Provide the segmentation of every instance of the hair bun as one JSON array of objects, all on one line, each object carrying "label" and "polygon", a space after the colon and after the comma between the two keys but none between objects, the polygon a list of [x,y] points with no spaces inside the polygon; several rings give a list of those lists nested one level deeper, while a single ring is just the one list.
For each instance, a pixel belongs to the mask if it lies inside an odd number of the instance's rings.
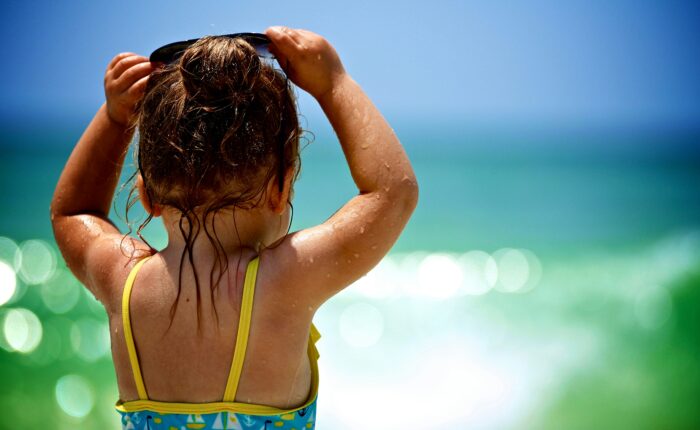
[{"label": "hair bun", "polygon": [[232,98],[246,99],[248,94],[255,89],[261,67],[261,62],[254,48],[248,43],[242,39],[217,36],[205,36],[186,49],[180,59],[179,67],[182,78],[183,85],[189,99],[201,105],[217,105],[230,102]]}]

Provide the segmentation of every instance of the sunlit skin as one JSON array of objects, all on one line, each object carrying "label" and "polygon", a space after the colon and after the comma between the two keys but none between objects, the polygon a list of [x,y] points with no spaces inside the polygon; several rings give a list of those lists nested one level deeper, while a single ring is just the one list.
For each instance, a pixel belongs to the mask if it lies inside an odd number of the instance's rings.
[{"label": "sunlit skin", "polygon": [[[207,275],[201,280],[205,293],[198,299],[190,269],[184,271],[181,294],[171,330],[166,333],[178,285],[178,273],[184,242],[177,224],[180,217],[175,209],[153,205],[142,199],[145,209],[163,220],[169,244],[145,264],[137,277],[131,301],[132,322],[148,395],[153,400],[189,402],[221,401],[235,341],[245,264],[258,254],[260,259],[250,340],[236,400],[285,408],[298,406],[306,400],[310,385],[310,370],[306,349],[311,321],[319,306],[373,268],[394,244],[417,204],[418,190],[413,169],[396,135],[369,98],[345,70],[335,49],[322,37],[309,31],[274,26],[265,30],[272,43],[271,50],[290,79],[317,100],[337,134],[359,193],[321,225],[288,234],[290,197],[293,185],[293,167],[286,173],[282,190],[271,180],[263,203],[252,209],[225,212],[216,217],[216,230],[228,257],[229,269],[211,298],[208,293],[212,286]],[[121,401],[138,398],[129,364],[121,326],[121,297],[125,279],[138,258],[155,253],[144,242],[121,233],[107,217],[131,136],[126,127],[154,66],[143,56],[125,52],[114,57],[107,68],[104,82],[106,99],[76,145],[59,180],[51,206],[51,216],[56,240],[70,270],[103,304],[110,318],[113,355]],[[216,255],[208,241],[200,235],[195,244],[195,265],[208,272]],[[202,312],[200,332],[197,328],[196,303],[199,299]]]}]

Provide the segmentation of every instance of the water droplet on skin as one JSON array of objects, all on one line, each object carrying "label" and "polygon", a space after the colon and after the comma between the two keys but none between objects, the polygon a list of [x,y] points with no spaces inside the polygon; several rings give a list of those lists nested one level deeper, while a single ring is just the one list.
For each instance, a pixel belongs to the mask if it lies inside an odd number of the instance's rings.
[{"label": "water droplet on skin", "polygon": [[319,60],[319,62],[322,58],[321,54],[319,53],[317,56],[317,60]]},{"label": "water droplet on skin", "polygon": [[358,259],[360,256],[360,254],[358,253],[354,253],[353,255],[355,259]]},{"label": "water droplet on skin", "polygon": [[363,225],[360,229],[360,234],[363,234],[365,232],[365,228]]},{"label": "water droplet on skin", "polygon": [[390,170],[390,166],[386,161],[384,164],[384,167],[388,170]]},{"label": "water droplet on skin", "polygon": [[378,194],[376,194],[375,197],[375,199],[379,200],[380,199],[380,195]]},{"label": "water droplet on skin", "polygon": [[309,263],[313,263],[314,262],[314,258],[312,257],[309,258]]},{"label": "water droplet on skin", "polygon": [[365,144],[367,143],[361,145],[361,149],[365,149],[369,148],[369,144]]},{"label": "water droplet on skin", "polygon": [[348,265],[349,264],[353,261],[349,259],[347,261]]},{"label": "water droplet on skin", "polygon": [[372,250],[376,250],[377,249],[377,245],[373,245],[371,248]]},{"label": "water droplet on skin", "polygon": [[313,311],[313,308],[311,306],[308,306],[308,311],[311,311],[309,312]]},{"label": "water droplet on skin", "polygon": [[389,192],[390,191],[390,187],[388,186],[387,186],[383,188],[385,192]]}]

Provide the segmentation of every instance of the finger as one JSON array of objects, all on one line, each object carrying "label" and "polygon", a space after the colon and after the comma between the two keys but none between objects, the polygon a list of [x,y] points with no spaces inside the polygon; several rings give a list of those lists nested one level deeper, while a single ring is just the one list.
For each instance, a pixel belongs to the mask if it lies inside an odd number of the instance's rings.
[{"label": "finger", "polygon": [[134,55],[122,59],[115,65],[111,72],[111,76],[113,80],[118,80],[123,73],[131,67],[139,63],[148,62],[147,58],[142,56]]},{"label": "finger", "polygon": [[282,27],[284,33],[288,34],[291,38],[296,44],[298,50],[305,50],[312,46],[313,40],[305,34],[301,30],[297,29],[293,29],[288,27]]},{"label": "finger", "polygon": [[277,49],[279,53],[283,54],[287,56],[295,51],[299,50],[299,45],[290,32],[285,30],[290,30],[285,27],[276,27],[278,26],[268,28],[265,33]]},{"label": "finger", "polygon": [[297,44],[302,44],[300,43],[304,40],[300,37],[298,30],[289,27],[283,26],[281,26],[281,31],[289,35]]},{"label": "finger", "polygon": [[114,67],[111,72],[112,79],[116,80],[127,70],[131,67],[137,64],[148,61],[145,57],[134,54],[134,55],[126,57],[119,61]]},{"label": "finger", "polygon": [[286,72],[286,67],[288,66],[289,62],[287,57],[282,53],[278,47],[273,44],[270,44],[268,48],[269,52],[273,55],[274,58],[278,63]]},{"label": "finger", "polygon": [[137,55],[134,53],[129,52],[125,52],[123,53],[117,54],[110,62],[108,65],[107,70],[108,71],[114,67],[120,60],[129,56]]},{"label": "finger", "polygon": [[150,77],[150,74],[141,78],[128,88],[127,93],[129,96],[138,99],[144,94],[148,81]]},{"label": "finger", "polygon": [[119,92],[124,92],[137,81],[145,76],[147,76],[154,70],[154,66],[149,62],[143,62],[133,66],[123,73],[121,77],[114,82],[114,89]]},{"label": "finger", "polygon": [[318,42],[325,40],[321,36],[308,30],[300,29],[295,30],[296,35],[295,39],[299,45],[303,48],[307,48],[314,47],[318,46]]}]

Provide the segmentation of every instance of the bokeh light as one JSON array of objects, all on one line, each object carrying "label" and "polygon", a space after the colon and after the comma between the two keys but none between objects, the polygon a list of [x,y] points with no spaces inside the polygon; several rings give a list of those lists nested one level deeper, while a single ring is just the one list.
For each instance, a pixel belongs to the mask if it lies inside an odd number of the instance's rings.
[{"label": "bokeh light", "polygon": [[110,349],[109,329],[106,323],[101,322],[92,318],[81,318],[72,325],[70,331],[70,337],[71,345],[76,354],[83,360],[89,362],[93,362],[104,357],[109,353]]},{"label": "bokeh light", "polygon": [[339,323],[339,329],[342,339],[348,344],[354,347],[361,348],[369,347],[374,345],[381,339],[384,329],[384,318],[380,310],[370,304],[361,302],[352,304],[345,308],[340,316]]},{"label": "bokeh light", "polygon": [[541,282],[543,275],[543,269],[542,264],[540,260],[535,253],[530,250],[526,249],[518,249],[520,251],[527,261],[528,267],[528,278],[525,284],[518,292],[527,292],[531,290],[537,286]]},{"label": "bokeh light", "polygon": [[448,299],[454,297],[458,292],[462,284],[464,276],[462,268],[455,258],[448,254],[430,254],[421,261],[419,265],[417,274],[420,287],[424,295],[437,299]]},{"label": "bokeh light", "polygon": [[498,269],[498,280],[495,288],[500,291],[507,292],[517,292],[526,286],[530,277],[530,266],[527,257],[518,249],[505,248],[497,251],[492,255],[496,262]]},{"label": "bokeh light", "polygon": [[463,281],[462,292],[469,295],[483,295],[493,288],[498,278],[498,267],[493,257],[484,251],[475,250],[466,253],[459,257],[458,263],[463,267],[464,280]]},{"label": "bokeh light", "polygon": [[90,413],[93,408],[95,399],[93,389],[89,382],[83,377],[75,374],[71,374],[61,377],[57,382],[55,388],[55,397],[58,404],[62,411],[68,415],[75,418],[83,418]]},{"label": "bokeh light", "polygon": [[0,260],[0,306],[5,304],[12,298],[15,293],[17,285],[17,281],[15,272],[13,268],[8,264],[4,261]]},{"label": "bokeh light", "polygon": [[17,244],[11,239],[7,237],[0,236],[0,260],[4,261],[13,267],[14,271],[19,270],[21,263],[21,253]]},{"label": "bokeh light", "polygon": [[60,358],[63,346],[60,332],[58,327],[49,323],[43,324],[43,333],[41,341],[35,350],[29,355],[32,362],[38,365],[47,365],[56,361]]},{"label": "bokeh light", "polygon": [[442,300],[465,296],[481,296],[495,288],[499,291],[509,293],[531,291],[542,279],[542,266],[538,257],[531,250],[523,249],[502,248],[491,255],[481,250],[474,250],[459,254],[427,252],[421,251],[403,254],[388,255],[372,270],[365,276],[356,281],[349,290],[350,294],[376,300],[405,297],[417,300],[428,299]]},{"label": "bokeh light", "polygon": [[14,348],[10,346],[4,334],[4,324],[5,318],[8,313],[11,309],[5,308],[0,308],[0,346],[4,351],[11,352],[15,352]]},{"label": "bokeh light", "polygon": [[21,265],[18,273],[24,282],[28,284],[39,284],[51,278],[56,268],[56,260],[55,251],[43,240],[32,239],[24,242],[20,245],[21,259]]},{"label": "bokeh light", "polygon": [[7,344],[14,350],[21,353],[28,353],[34,350],[38,345],[42,339],[43,329],[42,324],[38,317],[30,310],[21,308],[16,308],[8,311],[5,316],[3,324],[3,331]]},{"label": "bokeh light", "polygon": [[80,290],[83,288],[71,273],[65,269],[57,269],[51,277],[41,285],[40,293],[45,306],[54,313],[61,314],[68,312],[77,304],[80,297]]}]

